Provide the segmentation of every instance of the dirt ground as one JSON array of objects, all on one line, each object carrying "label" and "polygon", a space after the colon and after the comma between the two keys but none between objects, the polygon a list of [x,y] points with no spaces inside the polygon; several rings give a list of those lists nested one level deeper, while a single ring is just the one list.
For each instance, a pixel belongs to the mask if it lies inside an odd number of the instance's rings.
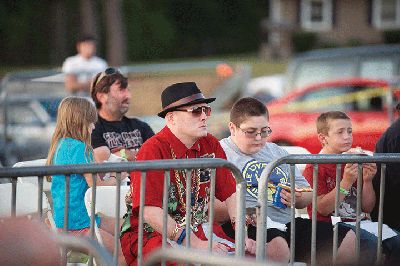
[{"label": "dirt ground", "polygon": [[205,96],[206,97],[210,97],[215,89],[224,81],[213,73],[208,73],[206,74],[196,74],[174,75],[139,75],[129,75],[129,85],[132,95],[131,106],[128,112],[128,116],[156,115],[161,109],[161,93],[166,87],[174,83],[190,81],[196,82],[198,86]]}]

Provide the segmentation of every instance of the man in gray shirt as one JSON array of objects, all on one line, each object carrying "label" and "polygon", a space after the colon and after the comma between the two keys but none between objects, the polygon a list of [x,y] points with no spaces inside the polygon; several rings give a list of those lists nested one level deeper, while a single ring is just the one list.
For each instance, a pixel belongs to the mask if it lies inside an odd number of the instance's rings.
[{"label": "man in gray shirt", "polygon": [[[229,126],[231,136],[220,141],[228,160],[240,169],[247,183],[246,204],[247,209],[253,207],[257,204],[258,194],[258,181],[267,164],[288,154],[285,150],[273,143],[267,142],[267,137],[273,132],[269,126],[269,118],[268,111],[265,105],[256,99],[248,97],[238,100],[232,107]],[[280,192],[281,200],[277,204],[272,202],[272,196],[280,185],[284,185],[290,182],[290,170],[289,165],[280,165],[274,169],[270,177],[270,182],[268,200],[268,215],[271,220],[287,226],[277,226],[277,228],[269,228],[267,233],[268,253],[271,259],[284,262],[289,260],[290,226],[290,212],[291,196],[290,191],[284,189]],[[311,232],[311,219],[296,218],[296,261],[310,262]],[[317,259],[319,263],[331,263],[331,257],[333,238],[333,228],[330,223],[318,222],[317,231]],[[340,246],[338,252],[339,263],[351,263],[355,253],[355,234],[347,228],[339,227],[339,240]],[[310,204],[312,199],[312,192],[308,191],[295,190],[296,208],[303,208]],[[301,188],[310,188],[309,184],[296,167],[295,176],[295,186]],[[248,236],[255,240],[256,234],[256,227],[250,224],[248,228]],[[228,223],[223,226],[227,234],[234,232]],[[273,251],[268,251],[268,247],[273,247]]]}]

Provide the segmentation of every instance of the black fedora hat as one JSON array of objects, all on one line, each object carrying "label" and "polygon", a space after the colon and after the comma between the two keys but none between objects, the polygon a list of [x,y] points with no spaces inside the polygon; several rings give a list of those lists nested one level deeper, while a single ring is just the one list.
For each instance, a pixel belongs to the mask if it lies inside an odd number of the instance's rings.
[{"label": "black fedora hat", "polygon": [[176,83],[169,86],[162,92],[161,97],[162,107],[162,111],[158,113],[158,117],[164,118],[167,113],[171,111],[175,110],[180,107],[200,103],[208,103],[213,102],[216,98],[205,98],[201,91],[197,86],[195,82],[185,82],[181,83]]}]

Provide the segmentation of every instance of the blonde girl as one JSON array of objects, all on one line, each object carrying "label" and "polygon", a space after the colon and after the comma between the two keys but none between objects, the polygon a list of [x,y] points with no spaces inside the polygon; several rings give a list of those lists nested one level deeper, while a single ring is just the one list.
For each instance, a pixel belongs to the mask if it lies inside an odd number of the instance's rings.
[{"label": "blonde girl", "polygon": [[[93,155],[93,150],[91,146],[91,135],[94,125],[97,120],[97,112],[93,103],[87,98],[72,96],[67,97],[62,100],[58,109],[56,128],[51,143],[47,160],[47,165],[85,164],[94,162]],[[68,232],[73,234],[84,235],[88,234],[90,226],[90,220],[84,202],[84,195],[88,188],[93,185],[92,174],[70,174],[70,197],[68,215]],[[53,175],[52,179],[51,194],[53,199],[54,209],[54,218],[56,226],[61,231],[64,225],[65,191],[65,175]],[[100,223],[100,217],[96,216],[96,221],[103,239],[104,244],[111,252],[113,249],[113,242],[114,218],[103,216]],[[105,181],[97,177],[96,183],[99,185],[115,185],[116,181],[114,177]]]}]

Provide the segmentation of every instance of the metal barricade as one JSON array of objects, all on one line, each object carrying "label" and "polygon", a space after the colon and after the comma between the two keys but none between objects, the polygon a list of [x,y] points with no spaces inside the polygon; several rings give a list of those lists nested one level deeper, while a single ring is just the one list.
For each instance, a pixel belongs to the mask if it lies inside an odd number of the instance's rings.
[{"label": "metal barricade", "polygon": [[[0,178],[11,178],[12,182],[12,188],[11,217],[16,215],[16,191],[18,177],[33,176],[38,176],[38,212],[42,218],[42,203],[43,181],[44,176],[50,176],[58,174],[66,175],[66,185],[64,219],[64,231],[67,231],[68,225],[68,209],[70,185],[70,174],[79,174],[92,173],[93,182],[91,212],[91,224],[90,235],[94,239],[96,192],[96,179],[94,174],[112,172],[117,172],[115,220],[115,237],[114,264],[117,265],[120,230],[120,226],[118,217],[120,217],[120,196],[121,172],[142,171],[141,180],[141,194],[139,214],[139,250],[138,262],[140,266],[143,263],[141,253],[142,248],[143,226],[144,186],[146,177],[145,172],[151,170],[165,170],[163,206],[163,219],[164,225],[163,234],[163,247],[166,247],[166,233],[167,213],[168,196],[166,193],[168,189],[170,169],[183,170],[209,168],[213,169],[223,167],[230,169],[235,177],[236,183],[236,195],[237,203],[236,208],[237,212],[235,234],[235,257],[244,257],[245,219],[245,202],[246,184],[240,171],[234,165],[223,159],[202,159],[171,160],[163,160],[99,164],[73,165],[51,166],[8,168],[0,168]],[[213,214],[214,209],[215,185],[215,169],[213,174],[211,174],[210,209],[209,213],[210,233],[208,237],[209,241],[208,249],[211,250]],[[190,193],[186,193],[186,220],[190,222]],[[187,233],[187,247],[190,248],[190,225],[188,222],[186,226]],[[186,186],[190,187],[191,180],[188,178]]]},{"label": "metal barricade", "polygon": [[[388,153],[386,154],[376,154],[373,156],[347,155],[324,155],[320,154],[312,155],[289,155],[273,161],[267,165],[261,175],[259,183],[259,193],[257,211],[258,218],[257,219],[257,243],[256,258],[258,262],[265,261],[265,254],[266,232],[265,227],[267,215],[268,183],[271,174],[275,167],[284,164],[289,164],[291,169],[290,178],[291,193],[292,199],[291,206],[291,230],[290,234],[291,238],[290,247],[290,263],[293,264],[295,256],[295,198],[294,194],[295,190],[295,164],[314,164],[313,179],[313,195],[312,202],[313,206],[312,213],[311,264],[316,266],[316,210],[317,194],[318,164],[337,164],[336,177],[337,184],[341,179],[340,165],[346,163],[358,163],[357,192],[357,200],[356,241],[355,246],[357,260],[360,258],[360,232],[362,188],[362,163],[381,163],[380,196],[379,201],[378,230],[377,263],[381,263],[382,257],[382,233],[383,207],[385,180],[385,171],[387,163],[400,163],[400,154],[394,153]],[[334,260],[336,259],[338,244],[338,231],[335,229],[333,248]],[[336,194],[335,215],[338,214],[339,191],[337,190]]]}]

